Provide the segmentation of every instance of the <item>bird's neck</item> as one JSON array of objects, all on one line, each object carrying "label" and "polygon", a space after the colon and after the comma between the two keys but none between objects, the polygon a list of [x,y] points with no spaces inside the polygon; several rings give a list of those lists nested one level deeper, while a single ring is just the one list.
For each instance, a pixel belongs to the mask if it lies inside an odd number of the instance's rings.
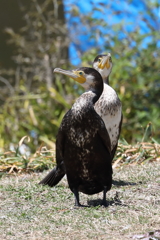
[{"label": "bird's neck", "polygon": [[109,76],[103,79],[104,83],[108,84],[109,86]]},{"label": "bird's neck", "polygon": [[77,113],[83,111],[85,108],[85,112],[88,111],[94,107],[94,105],[99,98],[102,92],[102,91],[99,92],[95,91],[97,92],[92,91],[88,91],[84,93],[76,100],[76,101],[73,106],[72,109],[76,111]]},{"label": "bird's neck", "polygon": [[96,91],[88,91],[86,92],[79,97],[79,99],[83,104],[85,106],[94,105],[99,98],[101,94],[100,92]]}]

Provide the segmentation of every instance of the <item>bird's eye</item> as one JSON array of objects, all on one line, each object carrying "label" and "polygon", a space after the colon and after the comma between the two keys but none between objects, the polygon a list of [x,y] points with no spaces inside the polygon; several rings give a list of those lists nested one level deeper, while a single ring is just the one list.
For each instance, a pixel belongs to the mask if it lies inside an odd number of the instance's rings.
[{"label": "bird's eye", "polygon": [[79,75],[83,75],[83,72],[79,72]]},{"label": "bird's eye", "polygon": [[112,62],[112,58],[110,57],[109,56],[109,61]]},{"label": "bird's eye", "polygon": [[98,58],[98,62],[101,62],[101,58]]}]

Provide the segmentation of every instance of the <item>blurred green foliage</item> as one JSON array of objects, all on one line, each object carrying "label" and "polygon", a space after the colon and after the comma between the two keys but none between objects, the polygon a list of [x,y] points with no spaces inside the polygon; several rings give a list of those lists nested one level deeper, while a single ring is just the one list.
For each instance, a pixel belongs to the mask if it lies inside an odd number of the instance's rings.
[{"label": "blurred green foliage", "polygon": [[[123,123],[121,137],[125,139],[130,143],[135,143],[142,140],[145,129],[148,123],[152,126],[149,137],[145,140],[150,141],[152,136],[159,143],[160,135],[160,68],[160,50],[158,47],[158,41],[160,41],[159,28],[158,20],[154,14],[154,9],[160,7],[156,1],[143,1],[146,7],[145,18],[141,12],[141,20],[147,24],[148,29],[148,33],[143,34],[139,26],[136,27],[134,31],[129,32],[125,31],[124,21],[119,22],[111,27],[102,19],[98,21],[98,25],[107,28],[107,32],[111,33],[110,35],[104,33],[103,30],[97,31],[97,35],[105,40],[106,39],[104,46],[104,52],[109,52],[112,54],[113,66],[112,72],[110,76],[110,84],[117,92],[122,102],[123,110]],[[91,49],[83,55],[83,66],[91,65],[94,58],[101,50],[93,48]],[[144,48],[144,38],[150,37],[150,43]],[[90,23],[92,29],[95,25],[95,20],[90,18]],[[118,14],[117,12],[113,10],[113,14]],[[103,13],[103,9],[99,10]],[[122,10],[123,13],[126,10]],[[123,37],[119,36],[123,35]]]},{"label": "blurred green foliage", "polygon": [[68,46],[69,42],[64,19],[63,2],[59,0],[59,4],[55,6],[51,0],[41,1],[30,1],[30,8],[25,8],[25,4],[21,7],[24,14],[24,19],[26,23],[23,28],[21,28],[19,32],[14,32],[14,30],[9,28],[5,28],[5,33],[8,34],[8,44],[14,46],[14,54],[13,59],[16,64],[16,68],[5,69],[4,67],[0,69],[1,96],[0,101],[1,108],[0,113],[1,124],[0,131],[0,148],[8,149],[9,145],[12,143],[16,145],[23,136],[27,135],[31,138],[31,142],[27,145],[35,152],[36,148],[43,142],[50,147],[52,147],[52,141],[55,141],[57,130],[65,113],[69,108],[75,98],[74,88],[75,84],[72,80],[67,79],[60,75],[55,77],[52,70],[56,67],[68,68],[69,64],[68,57]]},{"label": "blurred green foliage", "polygon": [[[110,85],[115,89],[119,96],[121,100],[123,108],[123,123],[121,137],[125,138],[128,142],[132,143],[141,140],[144,133],[144,130],[150,121],[152,125],[152,130],[151,135],[158,141],[160,138],[160,96],[159,98],[160,90],[160,54],[156,49],[156,41],[148,45],[147,49],[142,49],[138,50],[138,45],[142,44],[137,40],[138,36],[136,32],[133,36],[137,44],[134,48],[129,47],[129,43],[126,47],[126,42],[115,42],[114,47],[110,47],[110,51],[112,54],[113,65],[113,69],[110,78]],[[89,60],[93,59],[96,54],[94,50],[91,50],[83,56],[83,64],[85,65]]]},{"label": "blurred green foliage", "polygon": [[[31,1],[29,9],[23,6],[22,10],[24,14],[25,26],[18,32],[6,27],[5,31],[8,36],[8,43],[14,47],[14,54],[13,58],[16,68],[5,69],[4,67],[0,69],[0,78],[1,92],[0,103],[1,107],[0,112],[0,149],[8,148],[10,143],[17,144],[22,137],[26,135],[30,136],[31,140],[28,144],[33,152],[43,141],[52,149],[52,140],[54,143],[58,128],[65,113],[70,107],[78,95],[83,91],[72,80],[59,75],[53,75],[53,68],[58,67],[69,69],[71,68],[68,58],[68,48],[70,41],[68,31],[65,24],[63,5],[63,1],[53,1],[59,4],[55,6],[51,0],[39,1]],[[152,126],[150,136],[158,140],[160,136],[160,99],[159,95],[160,91],[160,54],[157,48],[157,41],[159,38],[159,33],[150,27],[150,34],[153,40],[145,49],[141,47],[143,40],[148,34],[141,34],[138,27],[133,31],[129,33],[125,32],[126,36],[122,41],[119,40],[118,33],[123,32],[123,21],[114,26],[115,34],[103,36],[109,39],[104,46],[106,52],[111,52],[114,66],[110,78],[110,84],[117,92],[122,102],[124,116],[121,137],[126,139],[130,143],[141,141],[148,123]],[[99,49],[94,48],[83,54],[82,61],[84,66],[91,66],[93,60],[99,52]],[[90,16],[84,16],[80,13],[83,18],[83,22],[90,30],[95,24],[104,27],[108,27],[104,21],[98,21]],[[94,33],[91,37],[96,38],[98,34]],[[148,10],[149,17],[153,17],[150,11]],[[134,46],[131,42],[135,42]]]}]

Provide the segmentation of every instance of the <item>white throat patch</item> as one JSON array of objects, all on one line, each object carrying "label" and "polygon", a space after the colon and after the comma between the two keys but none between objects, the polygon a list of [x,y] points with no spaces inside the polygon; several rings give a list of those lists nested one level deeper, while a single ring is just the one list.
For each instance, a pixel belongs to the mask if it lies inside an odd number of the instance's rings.
[{"label": "white throat patch", "polygon": [[82,85],[87,91],[89,88],[89,87],[93,82],[94,76],[85,74],[86,80],[86,82],[80,85]]},{"label": "white throat patch", "polygon": [[97,63],[94,63],[93,66],[93,68],[97,70],[101,75],[103,79],[105,79],[110,75],[112,68],[111,66],[108,70],[107,68],[101,69],[98,68]]}]

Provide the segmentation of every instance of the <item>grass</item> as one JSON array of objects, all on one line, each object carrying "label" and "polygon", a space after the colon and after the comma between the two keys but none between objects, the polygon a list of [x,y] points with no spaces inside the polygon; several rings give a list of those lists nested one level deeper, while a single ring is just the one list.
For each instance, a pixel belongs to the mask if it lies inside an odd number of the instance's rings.
[{"label": "grass", "polygon": [[20,148],[23,143],[23,140],[28,136],[24,136],[20,141],[15,151],[6,151],[2,153],[0,153],[0,171],[2,174],[6,172],[10,173],[14,173],[14,172],[18,173],[27,172],[42,171],[46,169],[52,168],[55,164],[55,145],[56,144],[52,143],[52,149],[48,150],[45,146],[41,145],[34,154],[28,156],[28,155],[24,153],[22,155],[20,152]]},{"label": "grass", "polygon": [[74,209],[74,198],[68,186],[65,178],[55,187],[51,188],[37,184],[47,173],[46,171],[39,173],[35,173],[3,175],[0,181],[0,239],[5,240],[15,240],[19,239],[26,240],[36,240],[67,239],[71,240],[78,239],[110,239],[114,240],[129,239],[133,239],[134,235],[148,232],[158,230],[160,225],[160,217],[159,213],[160,199],[159,195],[160,189],[160,166],[159,161],[150,163],[148,162],[143,164],[134,166],[130,165],[122,166],[114,169],[113,182],[112,188],[107,195],[109,206],[106,208],[99,206],[102,198],[102,193],[91,196],[80,194],[80,200],[82,204],[87,204],[91,207]]},{"label": "grass", "polygon": [[[0,171],[3,175],[4,172],[15,173],[42,171],[46,169],[51,169],[55,164],[55,145],[56,144],[52,143],[52,149],[47,149],[44,145],[40,146],[38,150],[33,154],[29,156],[25,154],[21,154],[19,150],[24,140],[28,136],[24,136],[20,141],[15,151],[7,151],[0,154]],[[152,142],[141,142],[134,145],[130,145],[124,140],[120,142],[117,149],[116,156],[114,159],[113,168],[119,167],[123,165],[131,165],[142,164],[148,162],[160,161],[160,145],[152,139]]]}]

